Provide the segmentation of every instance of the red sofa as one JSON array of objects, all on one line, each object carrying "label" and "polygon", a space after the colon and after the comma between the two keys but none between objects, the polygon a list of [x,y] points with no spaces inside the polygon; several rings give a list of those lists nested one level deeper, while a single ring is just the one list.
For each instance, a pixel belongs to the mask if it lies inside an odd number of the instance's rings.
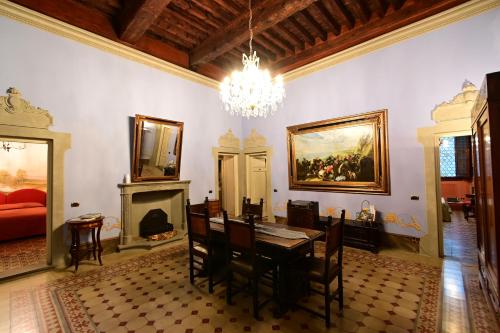
[{"label": "red sofa", "polygon": [[22,189],[6,194],[0,193],[0,241],[10,240],[14,239],[39,235],[44,235],[46,232],[46,217],[47,213],[46,204],[46,192],[35,189]]}]

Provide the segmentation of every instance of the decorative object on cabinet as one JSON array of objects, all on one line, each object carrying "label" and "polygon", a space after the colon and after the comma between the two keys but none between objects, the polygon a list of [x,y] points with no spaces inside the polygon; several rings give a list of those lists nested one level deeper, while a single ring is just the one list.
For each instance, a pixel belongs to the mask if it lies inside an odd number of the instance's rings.
[{"label": "decorative object on cabinet", "polygon": [[361,204],[361,209],[356,215],[356,220],[362,222],[368,223],[371,224],[375,222],[375,218],[376,214],[375,209],[373,204],[372,206],[368,200],[363,200]]},{"label": "decorative object on cabinet", "polygon": [[500,167],[500,72],[487,74],[475,103],[472,113],[472,141],[475,196],[475,212],[477,224],[477,238],[480,279],[482,288],[496,311],[500,310],[499,298],[500,286],[499,274],[500,268],[499,248],[500,242],[500,200],[497,195],[500,191],[500,177],[498,173]]},{"label": "decorative object on cabinet", "polygon": [[132,180],[135,182],[139,181],[158,180],[179,180],[181,156],[183,128],[183,122],[174,121],[140,115],[136,115],[135,120],[134,143],[132,174]]},{"label": "decorative object on cabinet", "polygon": [[389,159],[387,129],[387,110],[380,110],[374,112],[320,121],[287,127],[288,150],[289,186],[291,190],[304,190],[380,194],[390,194],[389,166]]}]

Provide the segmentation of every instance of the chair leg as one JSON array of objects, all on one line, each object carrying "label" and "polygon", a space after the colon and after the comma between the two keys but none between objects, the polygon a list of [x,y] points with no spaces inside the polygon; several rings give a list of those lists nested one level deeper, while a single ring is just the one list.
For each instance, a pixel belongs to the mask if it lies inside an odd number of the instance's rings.
[{"label": "chair leg", "polygon": [[189,255],[189,264],[190,282],[192,284],[194,284],[194,267],[193,256],[191,252]]},{"label": "chair leg", "polygon": [[272,279],[273,279],[272,283],[273,289],[273,298],[274,300],[278,300],[279,295],[278,294],[278,269],[276,265],[273,269],[273,274]]},{"label": "chair leg", "polygon": [[340,271],[338,277],[338,292],[339,304],[339,308],[340,316],[343,316],[343,294],[343,284],[342,271]]},{"label": "chair leg", "polygon": [[258,277],[256,277],[252,280],[253,284],[252,288],[253,290],[253,309],[254,317],[256,320],[260,320],[259,315],[259,308],[258,299],[259,289],[258,285],[259,281]]},{"label": "chair leg", "polygon": [[330,293],[329,283],[325,283],[324,286],[324,290],[325,310],[325,324],[328,329],[330,326],[331,317],[330,300],[331,300]]},{"label": "chair leg", "polygon": [[213,292],[213,282],[212,265],[212,260],[211,258],[207,258],[207,262],[206,260],[207,266],[208,281],[209,287],[209,293],[212,294]]},{"label": "chair leg", "polygon": [[228,271],[227,274],[227,278],[226,297],[226,301],[228,305],[232,305],[232,272]]}]

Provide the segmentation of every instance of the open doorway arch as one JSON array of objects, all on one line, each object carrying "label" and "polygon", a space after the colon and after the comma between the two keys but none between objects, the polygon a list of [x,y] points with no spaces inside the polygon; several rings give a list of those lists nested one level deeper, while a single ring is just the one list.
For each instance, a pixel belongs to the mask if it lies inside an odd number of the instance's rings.
[{"label": "open doorway arch", "polygon": [[61,267],[65,264],[66,246],[64,242],[64,154],[70,147],[71,134],[50,131],[48,127],[52,125],[53,118],[46,110],[33,106],[21,97],[21,93],[15,88],[9,88],[6,96],[0,96],[0,133],[5,137],[44,141],[48,143],[47,212],[46,222],[47,226],[47,264]]},{"label": "open doorway arch", "polygon": [[463,84],[462,91],[455,96],[451,101],[442,103],[436,106],[432,112],[432,120],[436,123],[433,127],[418,128],[417,133],[418,140],[424,147],[424,155],[426,190],[426,211],[428,230],[427,234],[420,239],[420,252],[427,255],[443,257],[443,243],[442,222],[443,218],[441,208],[441,199],[439,149],[440,138],[447,136],[471,135],[471,111],[478,93],[477,89],[473,84],[466,80]]}]

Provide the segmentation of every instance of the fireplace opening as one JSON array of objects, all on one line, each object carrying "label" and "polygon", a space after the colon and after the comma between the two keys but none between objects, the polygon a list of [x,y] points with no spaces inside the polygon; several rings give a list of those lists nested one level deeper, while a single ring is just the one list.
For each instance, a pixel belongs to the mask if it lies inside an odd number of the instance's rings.
[{"label": "fireplace opening", "polygon": [[144,216],[139,225],[139,233],[141,237],[151,239],[151,237],[157,235],[173,231],[173,224],[168,222],[168,214],[161,209],[152,209]]}]

